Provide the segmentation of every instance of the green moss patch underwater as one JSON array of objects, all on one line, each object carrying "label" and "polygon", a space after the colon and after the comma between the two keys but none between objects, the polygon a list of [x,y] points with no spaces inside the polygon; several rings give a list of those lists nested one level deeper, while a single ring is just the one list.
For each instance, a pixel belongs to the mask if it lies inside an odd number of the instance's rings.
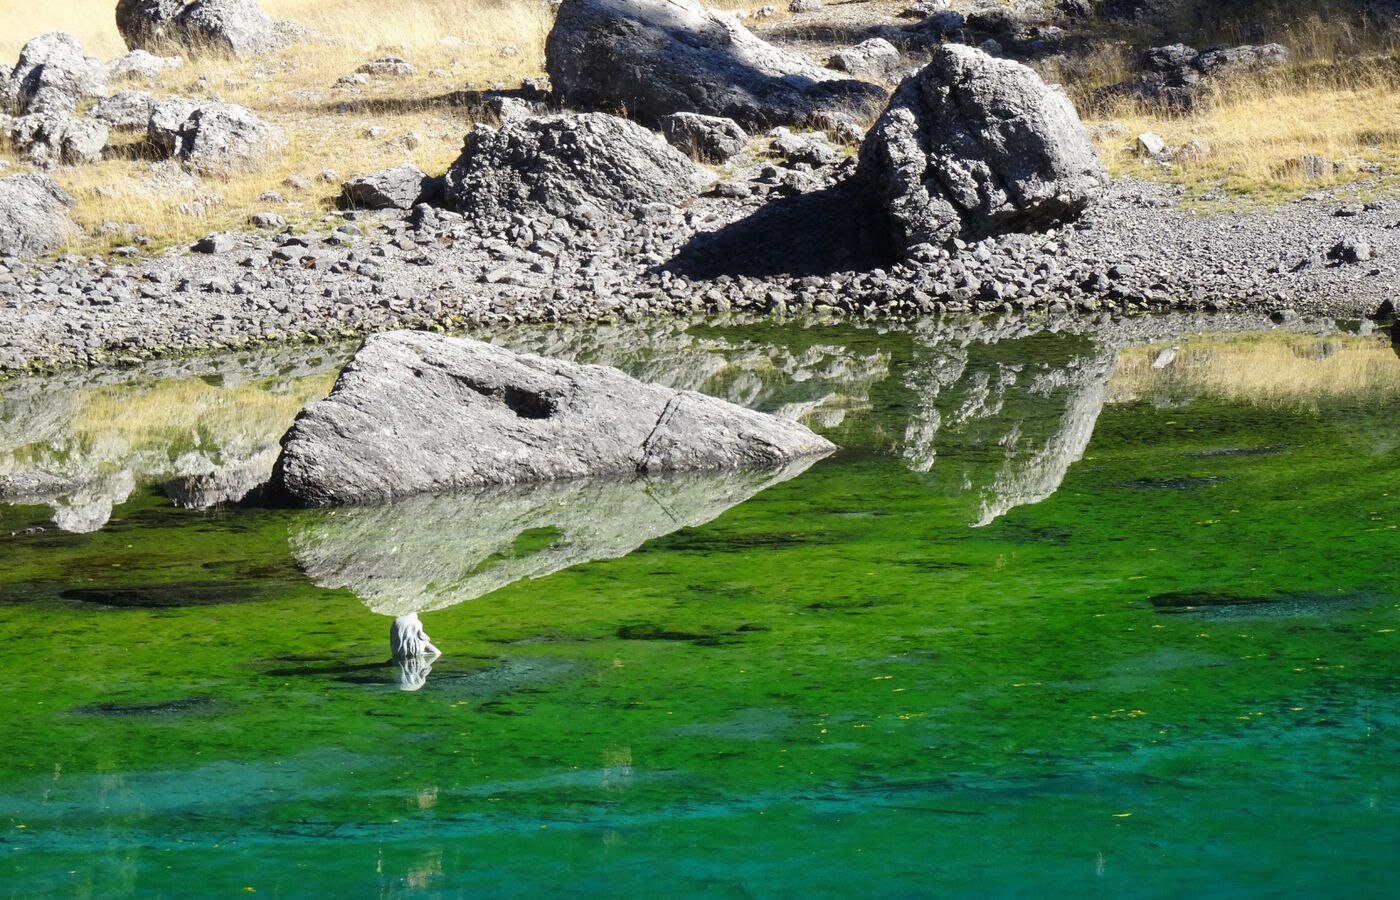
[{"label": "green moss patch underwater", "polygon": [[[0,722],[0,892],[28,896],[683,896],[1388,896],[1400,833],[1400,588],[1395,560],[1400,519],[1400,356],[1372,334],[1188,331],[1159,341],[950,320],[903,326],[708,323],[529,330],[493,338],[524,349],[606,364],[808,422],[844,449],[791,471],[620,484],[560,485],[360,509],[306,512],[263,508],[250,498],[296,408],[324,391],[351,347],[271,353],[0,384]],[[416,610],[442,656],[412,673],[388,662],[389,617]]]}]

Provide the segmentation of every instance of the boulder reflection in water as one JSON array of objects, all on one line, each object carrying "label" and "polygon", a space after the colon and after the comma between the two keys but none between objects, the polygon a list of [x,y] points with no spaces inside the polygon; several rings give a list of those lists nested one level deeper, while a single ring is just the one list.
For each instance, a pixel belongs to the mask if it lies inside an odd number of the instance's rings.
[{"label": "boulder reflection in water", "polygon": [[538,578],[580,563],[625,556],[647,540],[707,522],[765,489],[802,474],[815,460],[803,459],[778,470],[696,474],[626,481],[594,479],[488,489],[468,494],[418,497],[384,505],[307,513],[293,524],[288,541],[302,569],[321,587],[350,589],[377,613],[397,617],[437,610],[479,597],[522,578]]}]

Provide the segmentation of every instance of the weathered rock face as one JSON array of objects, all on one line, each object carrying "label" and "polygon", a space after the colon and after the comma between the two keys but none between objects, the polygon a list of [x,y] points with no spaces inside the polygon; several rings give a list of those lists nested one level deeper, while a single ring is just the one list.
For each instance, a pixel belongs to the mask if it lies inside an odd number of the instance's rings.
[{"label": "weathered rock face", "polygon": [[885,205],[894,242],[902,249],[922,243],[938,244],[960,235],[976,237],[1043,226],[1073,218],[1102,193],[1108,176],[1065,93],[1042,82],[1029,68],[1008,60],[995,59],[975,48],[948,44],[936,50],[930,65],[904,82],[860,148],[859,174]]},{"label": "weathered rock face", "polygon": [[465,137],[462,154],[447,172],[445,193],[448,205],[476,219],[495,220],[515,214],[566,216],[586,205],[615,214],[626,214],[649,202],[673,204],[696,194],[713,177],[657,135],[632,122],[599,112],[541,117],[507,123],[498,130],[480,124]]},{"label": "weathered rock face", "polygon": [[27,115],[13,120],[5,130],[12,145],[19,149],[30,163],[45,168],[94,162],[100,159],[109,133],[107,125],[96,119],[82,118],[60,113]]},{"label": "weathered rock face", "polygon": [[291,23],[275,21],[261,11],[254,0],[173,0],[118,0],[115,24],[129,48],[156,51],[173,49],[192,54],[208,53],[225,54],[243,58],[283,49],[300,39],[299,28]]},{"label": "weathered rock face", "polygon": [[72,113],[80,99],[106,97],[106,69],[96,57],[84,54],[77,39],[66,32],[51,32],[29,40],[22,49],[17,63],[0,83],[0,111],[8,111],[15,115],[54,113]]},{"label": "weathered rock face", "polygon": [[180,126],[174,143],[173,154],[185,168],[202,175],[226,175],[259,171],[285,148],[286,140],[280,129],[260,119],[244,107],[222,103],[210,103],[196,108]]},{"label": "weathered rock face", "polygon": [[478,341],[414,332],[372,335],[342,372],[328,399],[306,407],[283,440],[283,451],[274,471],[273,486],[297,503],[313,506],[382,501],[422,493],[466,490],[488,484],[511,484],[602,475],[629,477],[660,472],[762,467],[832,451],[833,445],[801,425],[751,411],[708,396],[636,381],[618,370],[522,355]]},{"label": "weathered rock face", "polygon": [[841,49],[832,54],[830,61],[831,68],[847,73],[855,78],[867,81],[882,81],[891,77],[898,70],[902,63],[897,49],[888,41],[883,38],[872,38],[848,48]]},{"label": "weathered rock face", "polygon": [[351,207],[365,209],[410,209],[430,191],[430,177],[411,162],[396,167],[352,178],[342,183],[342,196],[345,203]]},{"label": "weathered rock face", "polygon": [[752,34],[731,15],[706,9],[694,0],[563,0],[546,43],[546,68],[555,91],[567,105],[625,111],[628,116],[654,126],[667,113],[693,112],[730,118],[753,130],[779,124],[803,125],[845,117],[863,118],[874,113],[887,97],[885,90],[818,66],[806,57],[776,48]]},{"label": "weathered rock face", "polygon": [[108,80],[113,81],[120,79],[140,79],[150,82],[158,80],[163,73],[180,67],[184,60],[178,56],[159,57],[144,50],[136,49],[123,56],[108,62],[105,66]]},{"label": "weathered rock face", "polygon": [[1280,44],[1252,45],[1213,48],[1200,52],[1182,43],[1148,48],[1140,60],[1141,73],[1138,79],[1105,86],[1095,91],[1098,97],[1131,99],[1141,106],[1185,110],[1209,103],[1208,81],[1225,82],[1245,74],[1265,72],[1286,64],[1289,59],[1288,50]]},{"label": "weathered rock face", "polygon": [[48,177],[36,174],[24,174],[0,178],[0,208],[6,212],[0,219],[0,256],[25,256],[45,253],[55,248],[78,230],[66,210],[73,199]]},{"label": "weathered rock face", "polygon": [[87,116],[101,121],[111,128],[144,130],[148,128],[151,115],[157,104],[155,97],[148,91],[125,90],[120,91],[88,108]]},{"label": "weathered rock face", "polygon": [[680,112],[661,117],[660,128],[668,142],[692,158],[707,162],[717,163],[726,161],[745,148],[749,138],[742,128],[731,119],[692,113]]},{"label": "weathered rock face", "polygon": [[167,156],[171,156],[175,154],[181,128],[189,117],[199,106],[198,102],[185,98],[174,97],[156,102],[152,107],[147,123],[147,139]]}]

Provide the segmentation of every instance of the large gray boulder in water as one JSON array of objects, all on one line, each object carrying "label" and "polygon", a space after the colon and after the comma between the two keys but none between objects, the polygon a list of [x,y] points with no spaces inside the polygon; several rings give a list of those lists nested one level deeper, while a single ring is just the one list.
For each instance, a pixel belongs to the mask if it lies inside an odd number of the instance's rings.
[{"label": "large gray boulder in water", "polygon": [[118,0],[116,8],[116,25],[129,49],[150,51],[177,50],[194,55],[213,53],[243,58],[275,51],[292,45],[304,36],[304,30],[292,23],[273,20],[261,11],[254,0]]},{"label": "large gray boulder in water", "polygon": [[760,130],[773,125],[807,125],[847,117],[863,118],[873,115],[889,96],[883,88],[850,78],[820,66],[804,56],[774,47],[740,25],[733,14],[707,9],[695,0],[563,0],[546,43],[546,67],[554,91],[565,104],[583,108],[614,110],[653,126],[669,113],[688,112],[731,118],[747,128]]},{"label": "large gray boulder in water", "polygon": [[497,129],[478,124],[465,138],[462,153],[446,173],[445,194],[448,205],[477,220],[494,221],[516,214],[566,216],[587,205],[615,215],[625,215],[648,203],[675,204],[699,192],[714,177],[656,134],[630,121],[602,113],[551,115],[513,121]]},{"label": "large gray boulder in water", "polygon": [[860,151],[859,174],[885,207],[895,244],[901,249],[922,243],[941,243],[958,236],[980,237],[1007,231],[1034,229],[1074,218],[1103,193],[1108,176],[1068,97],[1056,86],[1048,86],[1030,69],[1013,61],[994,58],[975,48],[952,44],[937,48],[929,65],[900,85],[889,106],[866,137]]},{"label": "large gray boulder in water", "polygon": [[23,174],[0,178],[0,209],[5,211],[0,218],[0,256],[26,256],[46,253],[56,248],[67,238],[77,233],[77,228],[66,210],[74,200],[51,179],[39,174]]},{"label": "large gray boulder in water", "polygon": [[84,53],[78,40],[69,33],[56,31],[33,38],[23,46],[17,62],[0,81],[0,112],[8,111],[15,116],[46,113],[57,114],[71,114],[80,100],[107,97],[106,69],[97,58]]},{"label": "large gray boulder in water", "polygon": [[299,505],[316,506],[376,502],[424,493],[468,490],[490,484],[512,484],[594,476],[632,477],[654,473],[766,467],[833,451],[834,445],[800,424],[753,411],[701,394],[640,382],[615,369],[520,354],[482,342],[419,332],[393,332],[370,336],[341,373],[329,397],[305,408],[282,441],[283,451],[274,469],[273,486]]}]

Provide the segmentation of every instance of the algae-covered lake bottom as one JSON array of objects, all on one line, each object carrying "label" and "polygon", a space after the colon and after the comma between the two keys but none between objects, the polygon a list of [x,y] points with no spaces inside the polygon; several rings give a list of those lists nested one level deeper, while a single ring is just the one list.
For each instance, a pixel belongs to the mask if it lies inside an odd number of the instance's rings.
[{"label": "algae-covered lake bottom", "polygon": [[[1153,344],[969,323],[893,327],[661,325],[524,332],[500,339],[526,349],[610,363],[642,376],[800,418],[844,448],[804,470],[620,485],[573,485],[328,512],[218,503],[255,483],[300,404],[326,390],[348,347],[0,383],[0,485],[12,484],[0,534],[0,886],[12,896],[816,896],[1389,896],[1400,848],[1400,582],[1395,561],[1400,510],[1400,359],[1386,338],[1337,334],[1186,334]],[[389,616],[416,608],[442,656],[424,673],[386,663]]]}]

